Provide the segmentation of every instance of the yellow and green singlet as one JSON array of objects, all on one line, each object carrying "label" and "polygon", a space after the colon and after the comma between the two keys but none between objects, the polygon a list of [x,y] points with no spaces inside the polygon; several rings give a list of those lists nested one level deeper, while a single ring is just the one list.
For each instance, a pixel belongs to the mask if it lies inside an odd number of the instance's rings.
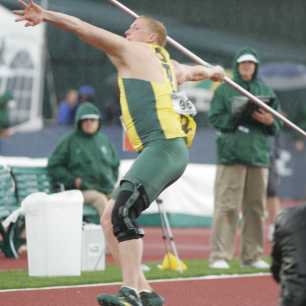
[{"label": "yellow and green singlet", "polygon": [[135,151],[141,151],[146,143],[159,139],[169,139],[181,137],[187,137],[187,143],[190,147],[195,131],[195,123],[192,117],[186,116],[182,116],[174,111],[171,94],[177,89],[175,76],[168,52],[162,47],[155,45],[149,45],[152,47],[160,61],[164,74],[164,83],[159,83],[152,81],[150,82],[138,79],[118,78],[120,94],[120,101],[122,117],[122,121],[129,140]]}]

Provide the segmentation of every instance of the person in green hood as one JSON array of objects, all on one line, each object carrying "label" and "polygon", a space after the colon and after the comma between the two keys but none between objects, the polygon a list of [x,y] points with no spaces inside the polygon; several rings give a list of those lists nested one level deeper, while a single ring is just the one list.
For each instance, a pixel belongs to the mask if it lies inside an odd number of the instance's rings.
[{"label": "person in green hood", "polygon": [[88,102],[84,102],[78,109],[75,120],[75,130],[71,132],[61,140],[48,160],[48,172],[54,185],[63,185],[65,189],[78,189],[82,191],[85,203],[93,206],[98,212],[101,217],[105,207],[113,190],[118,178],[119,160],[115,150],[108,139],[106,135],[100,132],[101,124],[101,116],[96,106]]},{"label": "person in green hood", "polygon": [[12,129],[10,129],[9,111],[7,110],[9,109],[8,104],[13,100],[13,96],[12,95],[9,91],[5,91],[4,93],[0,94],[0,138],[4,138],[10,136],[12,133]]},{"label": "person in green hood", "polygon": [[[270,146],[271,138],[281,129],[281,122],[266,111],[244,97],[240,96],[238,92],[223,82],[215,92],[208,115],[209,121],[217,130],[217,160],[218,164],[215,182],[215,192],[214,215],[211,245],[211,251],[209,260],[211,268],[229,268],[229,262],[233,257],[235,249],[235,235],[239,220],[239,214],[242,213],[240,260],[242,266],[248,266],[256,268],[269,268],[268,264],[262,260],[263,250],[263,229],[264,209],[270,160]],[[257,78],[259,62],[256,52],[250,48],[244,48],[237,53],[233,65],[233,80],[248,91],[257,96],[275,110],[280,111],[280,105],[274,91]]]}]

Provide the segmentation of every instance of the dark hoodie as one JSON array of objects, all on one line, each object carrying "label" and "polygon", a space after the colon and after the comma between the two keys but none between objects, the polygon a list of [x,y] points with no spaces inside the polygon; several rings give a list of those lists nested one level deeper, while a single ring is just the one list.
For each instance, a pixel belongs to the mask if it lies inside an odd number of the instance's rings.
[{"label": "dark hoodie", "polygon": [[[65,189],[75,189],[74,182],[77,177],[80,177],[82,181],[80,190],[96,190],[106,194],[111,193],[117,180],[118,176],[119,160],[113,147],[105,135],[100,132],[101,122],[101,117],[98,109],[92,103],[82,103],[77,112],[75,120],[75,130],[67,135],[62,139],[49,159],[48,164],[48,172],[54,184],[64,184]],[[97,132],[92,135],[88,135],[81,130],[81,118],[85,115],[99,115],[100,126]]]},{"label": "dark hoodie", "polygon": [[[272,126],[267,126],[258,122],[251,117],[247,110],[248,99],[240,95],[239,92],[224,82],[216,89],[209,112],[209,122],[219,131],[217,141],[218,163],[223,164],[243,164],[255,166],[268,167],[270,160],[270,141],[269,136],[275,135],[280,129],[281,125],[280,121],[275,117]],[[237,53],[233,63],[233,80],[245,89],[257,96],[269,97],[271,108],[280,111],[280,105],[274,91],[257,78],[258,62],[256,65],[256,69],[251,81],[244,81],[239,74],[237,59],[244,54],[252,54],[259,61],[256,52],[250,48],[244,48]],[[237,121],[237,113],[243,110],[239,117]]]},{"label": "dark hoodie", "polygon": [[275,229],[273,241],[271,257],[272,259],[271,270],[273,278],[281,284],[281,306],[306,306],[306,294],[305,290],[306,286],[306,224],[306,204],[302,205],[283,209],[277,217],[275,225]]}]

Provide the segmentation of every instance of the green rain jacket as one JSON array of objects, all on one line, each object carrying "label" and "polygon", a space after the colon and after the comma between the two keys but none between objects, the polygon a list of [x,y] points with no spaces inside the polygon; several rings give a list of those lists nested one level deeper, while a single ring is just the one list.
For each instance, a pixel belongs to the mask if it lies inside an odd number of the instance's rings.
[{"label": "green rain jacket", "polygon": [[76,114],[75,125],[75,130],[62,139],[51,156],[48,161],[48,172],[54,184],[63,184],[66,189],[75,189],[74,182],[77,177],[80,177],[82,181],[80,190],[96,190],[109,195],[113,190],[118,177],[119,160],[113,147],[106,136],[98,130],[94,135],[85,134],[80,127],[81,116],[92,114],[99,115],[101,128],[101,117],[97,108],[93,104],[85,102],[81,104]]},{"label": "green rain jacket", "polygon": [[13,98],[13,97],[10,92],[6,91],[3,95],[0,95],[0,129],[5,129],[9,127],[10,126],[8,108],[8,102],[12,100]]},{"label": "green rain jacket", "polygon": [[[209,122],[218,130],[217,137],[217,156],[219,164],[241,164],[264,167],[268,167],[270,162],[271,138],[280,130],[281,124],[280,120],[274,117],[274,121],[271,126],[267,126],[257,121],[250,116],[256,105],[248,100],[246,97],[242,96],[234,89],[227,84],[223,83],[216,90],[211,105],[208,116]],[[258,64],[256,64],[256,70],[252,80],[248,81],[242,80],[238,71],[237,58],[244,54],[252,54],[258,59],[255,51],[249,48],[245,48],[236,54],[233,65],[233,80],[242,87],[256,96],[260,96],[264,100],[269,100],[269,105],[275,110],[280,111],[280,106],[279,101],[271,88],[270,88],[257,78]]]}]

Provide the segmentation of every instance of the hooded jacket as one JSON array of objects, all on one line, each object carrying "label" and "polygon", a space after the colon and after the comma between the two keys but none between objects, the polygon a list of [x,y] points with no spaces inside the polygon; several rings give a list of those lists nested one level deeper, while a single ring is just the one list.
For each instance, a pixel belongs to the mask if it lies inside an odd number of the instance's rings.
[{"label": "hooded jacket", "polygon": [[[246,97],[240,95],[239,92],[224,82],[216,90],[211,105],[208,116],[209,122],[218,130],[217,137],[217,155],[219,164],[242,164],[256,166],[267,167],[270,162],[270,144],[271,140],[269,136],[274,136],[280,129],[281,123],[275,116],[272,126],[267,126],[257,121],[251,117],[250,107],[254,108],[255,104],[251,104]],[[271,107],[279,112],[280,104],[273,90],[266,85],[260,80],[257,77],[259,62],[256,52],[250,48],[245,48],[238,52],[233,62],[233,80],[242,87],[252,93],[253,95],[263,97],[268,100]],[[251,81],[244,81],[239,74],[237,59],[244,54],[250,54],[254,55],[258,62],[253,77]]]},{"label": "hooded jacket", "polygon": [[[82,179],[80,190],[96,190],[106,194],[111,193],[117,180],[118,176],[119,160],[113,147],[106,136],[99,131],[101,126],[101,117],[99,111],[93,104],[87,102],[81,104],[76,114],[74,131],[65,136],[59,143],[50,157],[48,161],[48,172],[54,184],[63,184],[66,189],[75,189],[74,181],[78,176]],[[95,134],[91,135],[84,133],[81,128],[81,118],[85,115],[91,115],[98,116],[100,124],[99,128]]]},{"label": "hooded jacket", "polygon": [[10,124],[9,120],[8,103],[10,101],[14,98],[13,97],[10,92],[6,91],[3,95],[0,95],[0,129],[4,129],[8,128]]}]

